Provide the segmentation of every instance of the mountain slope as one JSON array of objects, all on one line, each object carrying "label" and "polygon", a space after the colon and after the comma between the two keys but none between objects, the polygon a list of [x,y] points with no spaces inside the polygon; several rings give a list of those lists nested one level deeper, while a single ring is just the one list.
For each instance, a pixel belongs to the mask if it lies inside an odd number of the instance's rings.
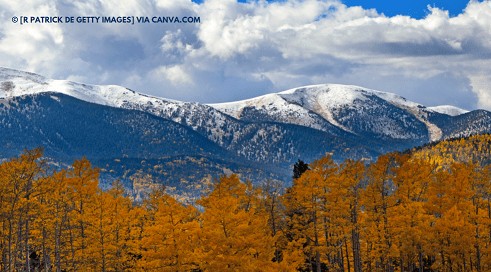
[{"label": "mountain slope", "polygon": [[241,174],[246,178],[265,178],[283,179],[282,172],[277,169],[269,169],[255,163],[236,157],[232,152],[228,151],[189,128],[180,124],[144,112],[103,106],[87,102],[59,93],[41,93],[30,95],[0,99],[0,159],[16,156],[25,149],[43,147],[45,156],[55,163],[70,164],[76,159],[86,157],[102,170],[103,177],[109,182],[115,179],[123,179],[127,185],[134,174],[141,172],[151,175],[153,181],[182,189],[179,185],[181,181],[186,180],[192,182],[233,172]]},{"label": "mountain slope", "polygon": [[[119,86],[95,86],[60,80],[52,80],[33,74],[3,68],[0,72],[0,80],[4,80],[0,86],[0,97],[14,97],[25,95],[52,92],[65,94],[87,102],[113,107],[143,111],[181,124],[197,132],[225,149],[246,160],[279,163],[289,163],[295,157],[314,158],[309,154],[305,155],[303,142],[297,139],[306,135],[317,135],[319,145],[327,148],[320,151],[318,147],[313,146],[316,155],[329,151],[337,151],[343,154],[342,150],[350,146],[358,146],[357,139],[341,130],[323,130],[329,135],[323,135],[316,132],[311,133],[309,129],[304,127],[298,127],[297,131],[307,130],[307,132],[298,133],[285,124],[263,122],[255,123],[240,121],[209,106],[196,103],[189,103],[147,96]],[[360,157],[369,157],[384,151],[382,147],[374,144],[375,148],[360,146],[356,152]],[[272,146],[271,143],[279,143]],[[349,154],[354,155],[350,150]]]},{"label": "mountain slope", "polygon": [[[48,79],[39,75],[5,68],[0,68],[0,97],[14,97],[42,93],[51,92],[64,94],[84,101],[101,105],[119,108],[140,110],[189,126],[221,145],[225,145],[234,138],[234,128],[238,125],[233,125],[223,126],[224,123],[233,123],[233,119],[207,106],[196,103],[189,103],[155,97],[142,94],[120,86],[112,85],[101,86],[95,85],[90,85],[63,80],[56,80]],[[200,118],[195,118],[197,113]]]},{"label": "mountain slope", "polygon": [[4,158],[16,155],[24,148],[44,146],[48,157],[64,163],[86,155],[103,169],[108,178],[124,177],[128,178],[143,171],[154,176],[164,184],[177,184],[183,180],[200,180],[234,171],[256,181],[270,178],[290,181],[292,164],[298,159],[312,161],[330,151],[337,161],[348,158],[369,160],[387,152],[407,149],[441,139],[491,132],[491,112],[481,110],[468,112],[451,106],[429,108],[396,95],[354,86],[328,84],[303,87],[241,101],[208,105],[184,102],[144,95],[120,86],[99,86],[45,78],[39,75],[4,68],[0,68],[0,144],[0,156]]},{"label": "mountain slope", "polygon": [[[2,152],[10,152],[14,150],[7,147],[33,148],[41,144],[45,148],[46,155],[53,156],[68,156],[74,158],[85,156],[92,158],[125,157],[157,158],[187,154],[224,156],[227,152],[215,144],[188,128],[173,122],[142,112],[111,108],[81,101],[59,93],[45,93],[29,96],[24,96],[0,100],[0,124]],[[174,149],[175,145],[183,146],[179,149]],[[1,155],[15,155],[5,153]]]},{"label": "mountain slope", "polygon": [[367,135],[381,139],[404,139],[418,142],[430,140],[434,141],[445,137],[439,127],[428,119],[428,115],[445,115],[445,109],[452,112],[454,116],[467,111],[456,108],[427,108],[420,104],[409,101],[404,98],[394,94],[376,91],[356,86],[352,86],[332,84],[325,84],[297,88],[274,94],[270,94],[246,100],[228,103],[210,104],[215,108],[238,119],[252,121],[265,119],[278,122],[297,124],[327,131],[332,130],[332,126],[336,126],[341,130],[359,135]]}]

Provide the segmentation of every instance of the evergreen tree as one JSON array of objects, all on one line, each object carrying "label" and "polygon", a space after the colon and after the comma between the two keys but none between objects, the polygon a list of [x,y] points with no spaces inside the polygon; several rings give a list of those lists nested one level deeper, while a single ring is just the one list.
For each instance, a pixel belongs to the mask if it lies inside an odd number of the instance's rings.
[{"label": "evergreen tree", "polygon": [[296,179],[300,178],[301,175],[308,170],[309,170],[309,165],[307,164],[303,161],[299,159],[294,165],[293,170],[293,179]]}]

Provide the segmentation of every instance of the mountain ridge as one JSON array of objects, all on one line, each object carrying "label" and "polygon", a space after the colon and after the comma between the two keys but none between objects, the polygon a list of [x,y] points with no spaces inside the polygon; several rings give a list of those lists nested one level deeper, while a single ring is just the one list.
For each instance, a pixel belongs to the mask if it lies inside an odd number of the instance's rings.
[{"label": "mountain ridge", "polygon": [[[333,158],[340,161],[348,158],[370,160],[386,152],[403,150],[441,139],[491,132],[491,112],[483,110],[466,111],[452,106],[431,108],[408,100],[398,95],[351,85],[326,84],[306,86],[235,102],[212,104],[179,101],[141,94],[121,86],[111,85],[92,85],[62,80],[54,80],[35,74],[0,67],[0,122],[3,139],[0,143],[5,150],[0,155],[5,156],[19,152],[27,146],[46,145],[57,152],[49,154],[57,160],[90,154],[107,173],[127,174],[138,172],[137,167],[144,167],[148,173],[162,175],[159,179],[169,183],[171,173],[179,169],[171,183],[175,185],[180,180],[201,180],[208,174],[202,169],[198,171],[199,165],[213,168],[213,175],[230,173],[230,169],[245,174],[247,179],[273,178],[289,182],[292,164],[298,159],[312,161],[328,153],[334,153]],[[127,160],[123,153],[102,147],[100,143],[106,143],[114,148],[123,147],[132,152],[134,161]],[[84,128],[94,133],[86,139],[77,135],[84,133]],[[99,120],[90,111],[98,112],[107,119]],[[103,151],[113,155],[104,157],[95,155]],[[164,154],[171,154],[182,159],[172,159]],[[92,126],[96,127],[101,135],[97,136]],[[60,135],[71,135],[71,137],[61,139]],[[118,135],[117,130],[129,135]],[[157,165],[151,166],[147,161],[152,161]],[[59,116],[67,116],[62,121]],[[148,163],[137,163],[144,160]]]},{"label": "mountain ridge", "polygon": [[[371,126],[364,129],[357,129],[351,125],[352,121],[348,116],[339,117],[339,111],[356,111],[375,112],[391,106],[380,103],[391,104],[396,111],[397,118],[415,118],[426,126],[428,138],[432,141],[448,138],[443,132],[441,127],[431,121],[430,115],[442,115],[454,117],[469,113],[469,111],[453,106],[446,105],[430,107],[410,101],[403,97],[392,93],[378,91],[353,85],[327,84],[310,85],[291,89],[284,91],[238,101],[222,103],[202,104],[194,102],[185,102],[142,94],[121,86],[113,85],[91,85],[64,80],[54,80],[32,73],[5,68],[0,68],[0,79],[3,83],[0,87],[0,98],[4,98],[48,92],[58,92],[92,103],[119,108],[134,109],[147,112],[191,127],[222,146],[230,144],[231,139],[238,138],[234,133],[238,124],[231,130],[224,127],[224,123],[235,123],[231,118],[254,122],[254,119],[304,126],[324,131],[329,133],[338,128],[345,132],[354,134],[365,133],[372,133],[376,136],[382,138],[386,137],[404,139],[414,138],[415,134],[409,131],[407,125],[393,123],[394,118],[376,117],[372,120]],[[195,112],[206,113],[206,122],[193,120]],[[384,123],[388,126],[381,128],[378,123]],[[253,118],[252,114],[260,114],[261,119],[257,116]],[[373,104],[372,108],[367,107],[368,102]],[[406,117],[401,110],[407,112]],[[373,101],[379,98],[383,101]]]},{"label": "mountain ridge", "polygon": [[[254,98],[233,102],[226,103],[210,104],[213,107],[229,115],[240,119],[245,109],[253,107],[270,112],[274,112],[279,109],[286,113],[287,118],[277,118],[276,121],[294,123],[318,129],[322,129],[322,125],[312,117],[312,114],[345,131],[353,133],[354,131],[335,118],[336,112],[347,106],[353,105],[361,107],[369,100],[380,99],[400,109],[407,111],[420,121],[425,124],[428,130],[429,137],[433,142],[442,138],[441,129],[427,119],[428,114],[439,114],[450,115],[445,113],[444,107],[437,107],[433,110],[418,103],[410,101],[398,95],[390,93],[378,91],[352,85],[326,84],[321,84],[296,88],[281,92],[272,94],[268,94]],[[453,116],[457,116],[459,112],[463,114],[468,111],[451,106]],[[387,134],[393,134],[393,136],[403,138],[407,136],[401,134],[396,131],[386,131]]]}]

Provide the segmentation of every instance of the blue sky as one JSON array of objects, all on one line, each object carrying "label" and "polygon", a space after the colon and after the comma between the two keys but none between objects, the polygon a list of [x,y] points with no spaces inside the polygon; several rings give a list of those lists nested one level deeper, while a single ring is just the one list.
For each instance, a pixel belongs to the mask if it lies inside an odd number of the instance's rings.
[{"label": "blue sky", "polygon": [[398,1],[390,0],[344,0],[343,3],[349,6],[361,6],[367,9],[373,8],[387,16],[404,15],[419,19],[425,17],[428,13],[427,5],[449,11],[450,16],[455,16],[461,13],[467,5],[468,1],[464,0],[435,0],[431,1],[415,0]]},{"label": "blue sky", "polygon": [[[387,16],[404,15],[419,19],[425,17],[428,13],[428,6],[435,7],[449,11],[450,16],[455,16],[463,12],[469,1],[467,0],[432,0],[428,1],[418,0],[407,0],[403,1],[385,0],[341,0],[341,2],[348,6],[361,6],[366,9],[375,9],[380,13],[382,13]],[[192,0],[196,3],[203,3],[203,0]],[[239,0],[238,2],[244,3],[248,0]],[[280,1],[268,0],[267,2],[282,2]]]},{"label": "blue sky", "polygon": [[[467,109],[491,108],[491,2],[454,0],[450,1],[434,0],[381,1],[377,0],[295,0],[238,2],[234,0],[207,0],[196,2],[189,0],[138,0],[70,2],[59,0],[0,1],[0,66],[29,71],[57,79],[65,79],[92,84],[110,84],[121,85],[143,93],[179,100],[214,103],[238,100],[311,84],[333,83],[355,85],[377,90],[395,93],[428,106],[451,104]],[[40,15],[77,16],[200,16],[200,24],[55,24],[21,25],[12,23],[12,16],[32,16]]]}]

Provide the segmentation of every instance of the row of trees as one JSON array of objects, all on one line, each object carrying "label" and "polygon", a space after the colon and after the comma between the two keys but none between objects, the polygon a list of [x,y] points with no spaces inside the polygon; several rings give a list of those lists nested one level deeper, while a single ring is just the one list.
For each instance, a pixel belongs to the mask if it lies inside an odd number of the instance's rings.
[{"label": "row of trees", "polygon": [[39,150],[34,150],[0,164],[0,270],[5,271],[365,271],[491,271],[491,188],[489,171],[483,167],[461,163],[438,165],[406,155],[392,154],[380,157],[377,162],[367,166],[360,162],[350,160],[338,165],[328,155],[309,165],[297,165],[293,185],[285,190],[277,182],[267,182],[258,187],[240,181],[236,175],[224,177],[214,183],[213,188],[194,205],[184,205],[161,190],[156,190],[141,203],[134,203],[126,196],[121,183],[115,183],[110,190],[103,191],[98,188],[98,171],[85,159],[77,161],[68,169],[48,174]]},{"label": "row of trees", "polygon": [[448,165],[439,165],[397,154],[381,156],[378,161],[366,167],[359,162],[347,161],[340,165],[335,164],[328,156],[311,164],[311,169],[298,178],[284,196],[286,213],[287,230],[292,236],[289,241],[302,241],[302,247],[307,263],[299,263],[297,267],[303,267],[311,271],[491,271],[491,181],[488,169],[466,163],[452,163]]}]

